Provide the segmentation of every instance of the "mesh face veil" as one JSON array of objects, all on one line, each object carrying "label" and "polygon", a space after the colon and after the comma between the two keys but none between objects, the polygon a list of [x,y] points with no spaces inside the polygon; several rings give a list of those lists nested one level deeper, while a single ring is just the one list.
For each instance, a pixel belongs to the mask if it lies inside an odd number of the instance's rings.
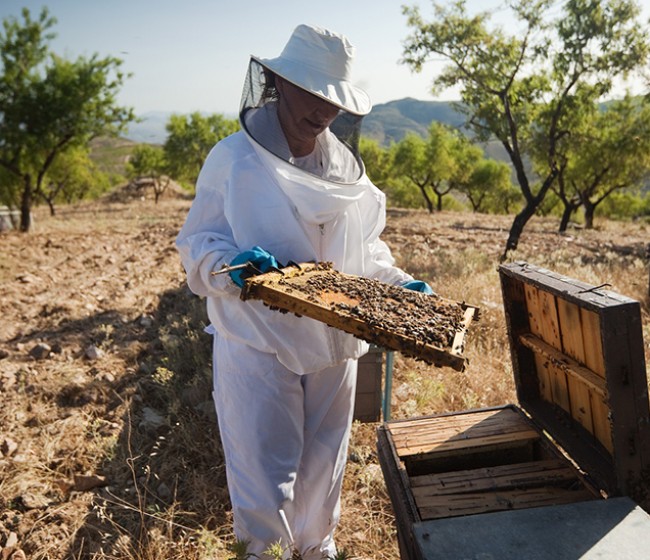
[{"label": "mesh face veil", "polygon": [[320,157],[326,161],[321,173],[317,163],[309,162],[307,158],[295,158],[291,153],[277,115],[279,93],[275,85],[275,74],[265,67],[257,60],[251,58],[243,89],[240,107],[240,123],[249,136],[264,148],[278,157],[309,172],[334,182],[347,183],[355,182],[362,176],[364,169],[359,154],[359,140],[363,116],[353,114],[340,107],[338,115],[328,128],[317,137],[315,152],[321,151],[313,157]]}]

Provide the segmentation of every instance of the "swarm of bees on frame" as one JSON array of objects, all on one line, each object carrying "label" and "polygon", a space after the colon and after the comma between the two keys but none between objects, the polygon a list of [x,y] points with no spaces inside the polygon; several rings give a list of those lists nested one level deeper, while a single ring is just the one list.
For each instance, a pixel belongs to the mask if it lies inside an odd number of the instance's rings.
[{"label": "swarm of bees on frame", "polygon": [[[288,294],[298,292],[309,301],[320,304],[327,300],[331,308],[337,310],[342,315],[357,319],[368,326],[366,340],[374,343],[372,332],[388,332],[417,342],[417,344],[446,348],[450,347],[458,330],[462,328],[464,310],[461,304],[443,299],[436,295],[429,295],[367,278],[342,274],[333,269],[331,263],[321,262],[312,266],[309,270],[318,272],[307,277],[304,282],[296,283],[290,278],[277,281]],[[285,311],[272,305],[273,309]]]}]

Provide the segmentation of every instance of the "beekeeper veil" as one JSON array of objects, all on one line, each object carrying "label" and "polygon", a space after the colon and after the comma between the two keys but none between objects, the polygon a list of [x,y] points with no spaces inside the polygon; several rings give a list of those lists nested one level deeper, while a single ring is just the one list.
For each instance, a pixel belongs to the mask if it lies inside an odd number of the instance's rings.
[{"label": "beekeeper veil", "polygon": [[[254,141],[278,157],[311,172],[336,182],[350,183],[358,180],[363,173],[363,165],[359,157],[359,142],[362,118],[371,110],[371,102],[366,92],[352,84],[349,78],[355,49],[344,36],[321,28],[301,24],[296,28],[279,57],[270,60],[251,56],[243,91],[240,109],[240,121],[243,128]],[[277,116],[279,93],[275,83],[277,76],[339,108],[339,114],[327,129],[317,137],[315,152],[319,150],[326,160],[325,173],[321,174],[310,167],[309,158],[300,162],[292,155]]]}]

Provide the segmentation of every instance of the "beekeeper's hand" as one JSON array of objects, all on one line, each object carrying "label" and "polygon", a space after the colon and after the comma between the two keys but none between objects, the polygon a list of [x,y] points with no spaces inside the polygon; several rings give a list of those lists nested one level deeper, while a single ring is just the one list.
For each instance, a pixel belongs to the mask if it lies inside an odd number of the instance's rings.
[{"label": "beekeeper's hand", "polygon": [[[238,255],[230,262],[230,266],[233,266],[248,263],[252,265],[262,273],[266,272],[271,269],[279,267],[277,260],[269,253],[257,245],[251,249],[243,252]],[[243,288],[245,279],[251,276],[253,272],[243,267],[242,269],[230,271],[229,274],[234,283]]]},{"label": "beekeeper's hand", "polygon": [[427,283],[423,281],[419,280],[412,280],[402,285],[402,287],[408,289],[419,292],[429,295],[437,295]]}]

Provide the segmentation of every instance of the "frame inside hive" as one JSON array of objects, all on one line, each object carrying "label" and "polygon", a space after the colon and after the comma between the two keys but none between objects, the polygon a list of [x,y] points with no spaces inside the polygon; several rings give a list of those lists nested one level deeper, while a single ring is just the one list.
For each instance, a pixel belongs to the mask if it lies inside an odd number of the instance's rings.
[{"label": "frame inside hive", "polygon": [[465,304],[387,284],[379,281],[335,271],[329,263],[310,263],[291,266],[247,279],[241,294],[242,300],[259,299],[274,309],[312,318],[385,348],[396,351],[437,366],[448,366],[461,372],[465,367],[466,359],[463,355],[466,333],[472,321],[478,318],[478,308]]}]

